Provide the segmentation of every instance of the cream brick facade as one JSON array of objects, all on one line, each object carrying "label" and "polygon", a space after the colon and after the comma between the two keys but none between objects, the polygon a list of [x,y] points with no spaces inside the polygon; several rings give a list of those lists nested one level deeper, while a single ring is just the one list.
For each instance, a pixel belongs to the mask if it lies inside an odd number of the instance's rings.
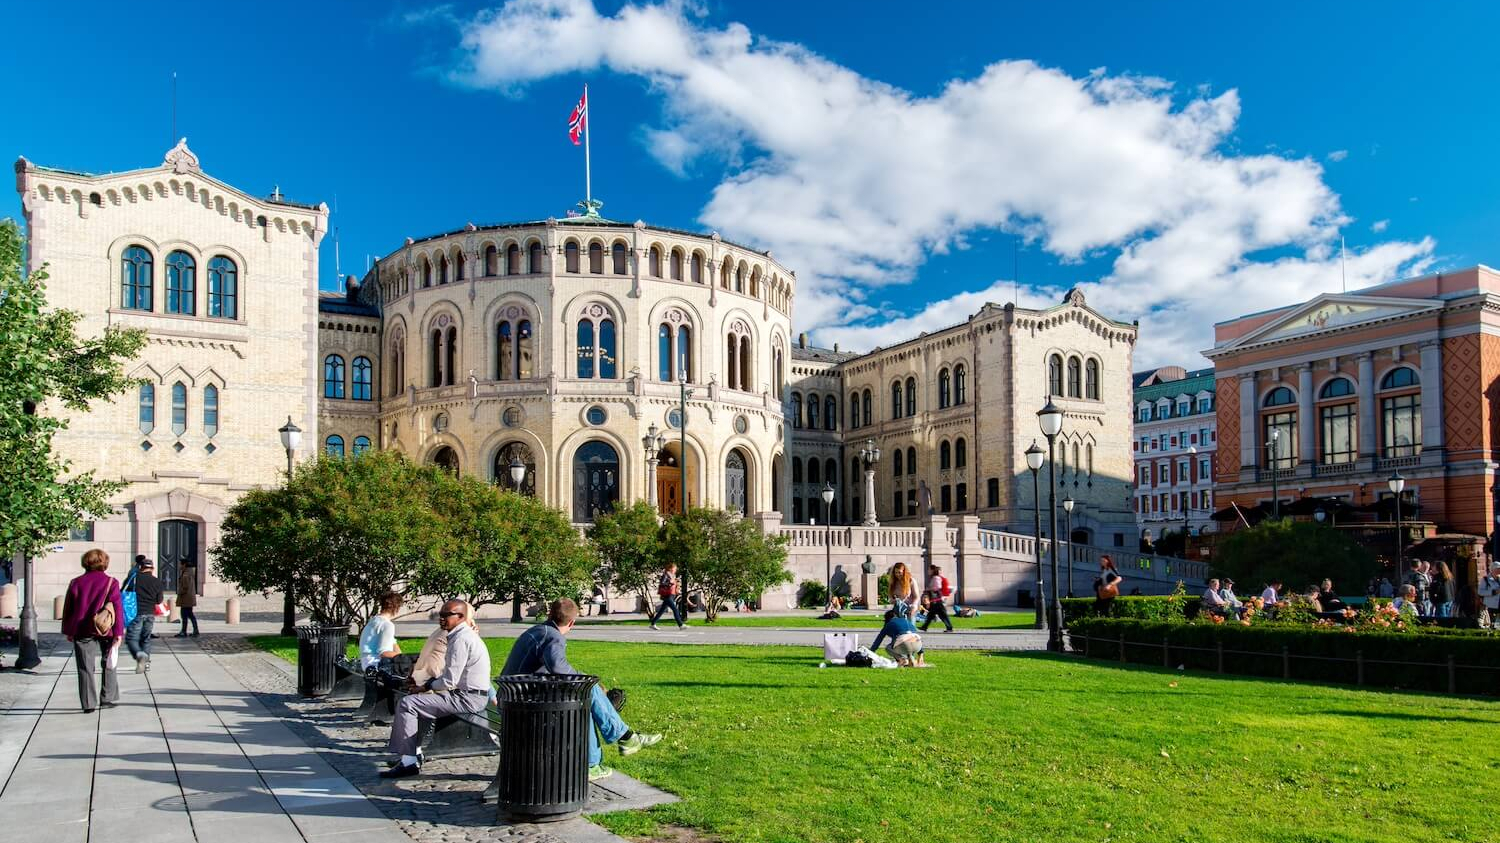
[{"label": "cream brick facade", "polygon": [[[142,395],[135,389],[80,415],[52,405],[45,411],[66,414],[70,426],[55,438],[56,449],[78,469],[125,481],[116,515],[93,523],[92,538],[61,542],[36,563],[40,599],[62,591],[79,569],[79,554],[91,545],[110,552],[113,573],[124,574],[136,553],[160,559],[169,585],[175,582],[175,557],[192,552],[206,573],[206,550],[215,542],[223,512],[245,489],[276,482],[287,461],[276,430],[290,417],[309,434],[300,458],[310,454],[319,429],[316,387],[318,248],[326,228],[327,209],[252,197],[205,174],[184,142],[168,153],[160,167],[96,176],[37,167],[22,157],[14,167],[29,235],[29,270],[48,265],[48,304],[81,312],[80,334],[97,334],[110,324],[144,328],[149,339],[140,357],[125,368],[154,389],[154,413],[143,420]],[[139,246],[150,258],[150,308],[130,308],[121,279],[126,251]],[[234,317],[209,317],[209,263],[222,256],[233,262],[235,287]],[[191,313],[168,313],[168,256],[181,252],[192,258],[194,284]],[[226,594],[231,587],[204,576],[203,594]],[[206,396],[217,390],[217,426],[205,412]],[[183,405],[173,406],[179,384]]]}]

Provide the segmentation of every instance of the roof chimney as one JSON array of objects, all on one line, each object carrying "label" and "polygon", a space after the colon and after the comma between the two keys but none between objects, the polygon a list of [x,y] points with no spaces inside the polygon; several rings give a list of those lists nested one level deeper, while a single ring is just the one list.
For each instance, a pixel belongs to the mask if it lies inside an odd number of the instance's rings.
[{"label": "roof chimney", "polygon": [[839,351],[839,345],[836,341],[833,345],[833,351],[836,353],[840,352]]},{"label": "roof chimney", "polygon": [[806,349],[808,342],[808,336],[806,332],[799,333],[798,342],[799,349],[800,348]]}]

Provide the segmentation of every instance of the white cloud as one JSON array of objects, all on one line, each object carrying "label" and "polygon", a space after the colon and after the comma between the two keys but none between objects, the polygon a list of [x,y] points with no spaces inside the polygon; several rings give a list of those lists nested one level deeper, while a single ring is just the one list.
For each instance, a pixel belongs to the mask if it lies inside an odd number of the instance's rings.
[{"label": "white cloud", "polygon": [[1337,163],[1346,159],[1349,154],[1348,150],[1340,149],[1329,153],[1326,157],[1328,161]]},{"label": "white cloud", "polygon": [[1370,226],[1370,230],[1374,233],[1382,233],[1386,231],[1390,223],[1390,219],[1382,219],[1375,222]]},{"label": "white cloud", "polygon": [[[1339,285],[1338,255],[1328,250],[1345,218],[1316,161],[1282,154],[1237,155],[1225,149],[1242,107],[1237,91],[1180,93],[1169,81],[1094,71],[1080,78],[1027,61],[996,62],[973,78],[951,80],[937,95],[920,97],[825,60],[799,45],[758,38],[741,24],[712,27],[680,3],[624,6],[615,16],[601,15],[588,0],[516,0],[467,22],[461,31],[465,61],[452,75],[463,84],[507,90],[562,73],[604,70],[643,77],[663,99],[663,126],[643,131],[652,154],[674,173],[710,157],[727,171],[701,212],[701,221],[735,239],[766,246],[799,272],[798,326],[857,347],[963,320],[986,300],[1007,300],[1009,282],[975,279],[986,288],[949,297],[905,317],[869,303],[881,285],[909,281],[931,253],[962,246],[966,235],[992,228],[1023,232],[1064,263],[1102,255],[1114,258],[1106,277],[1085,285],[1091,301],[1118,318],[1143,320],[1138,366],[1175,360],[1194,365],[1193,352],[1211,345],[1213,321],[1293,301]],[[1389,280],[1431,258],[1432,243],[1425,241],[1378,245],[1356,256],[1362,280]],[[1053,302],[1061,290],[1027,290],[1023,299]]]}]

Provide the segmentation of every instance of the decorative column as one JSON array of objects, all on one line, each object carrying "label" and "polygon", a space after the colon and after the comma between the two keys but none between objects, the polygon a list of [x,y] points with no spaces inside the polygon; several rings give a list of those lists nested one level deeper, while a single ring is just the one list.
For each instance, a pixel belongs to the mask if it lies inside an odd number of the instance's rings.
[{"label": "decorative column", "polygon": [[1299,472],[1302,466],[1311,467],[1316,461],[1315,417],[1312,372],[1311,363],[1303,363],[1298,368],[1298,452]]},{"label": "decorative column", "polygon": [[665,436],[661,434],[658,427],[653,423],[646,434],[642,439],[646,460],[646,488],[648,502],[654,507],[659,508],[656,477],[660,450],[665,446]]},{"label": "decorative column", "polygon": [[1373,459],[1376,453],[1376,435],[1373,360],[1373,354],[1368,351],[1358,356],[1358,382],[1357,386],[1358,404],[1358,455],[1360,460]]},{"label": "decorative column", "polygon": [[1422,452],[1425,462],[1430,459],[1440,461],[1440,453],[1444,447],[1444,431],[1442,385],[1442,347],[1439,341],[1433,340],[1420,344],[1420,365],[1421,381],[1420,392],[1422,427]]},{"label": "decorative column", "polygon": [[864,492],[864,505],[863,526],[874,527],[879,526],[876,510],[875,491],[875,470],[868,463],[864,470],[865,487]]}]

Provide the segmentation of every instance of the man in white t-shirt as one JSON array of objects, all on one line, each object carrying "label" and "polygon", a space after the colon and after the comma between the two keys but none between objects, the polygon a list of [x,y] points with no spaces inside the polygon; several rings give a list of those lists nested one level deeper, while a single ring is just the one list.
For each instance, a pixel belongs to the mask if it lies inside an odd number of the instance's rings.
[{"label": "man in white t-shirt", "polygon": [[403,601],[402,595],[392,592],[388,592],[380,598],[380,611],[367,622],[361,633],[359,641],[359,659],[361,668],[366,670],[379,664],[382,658],[393,658],[401,654],[396,639],[393,618],[400,611]]}]

